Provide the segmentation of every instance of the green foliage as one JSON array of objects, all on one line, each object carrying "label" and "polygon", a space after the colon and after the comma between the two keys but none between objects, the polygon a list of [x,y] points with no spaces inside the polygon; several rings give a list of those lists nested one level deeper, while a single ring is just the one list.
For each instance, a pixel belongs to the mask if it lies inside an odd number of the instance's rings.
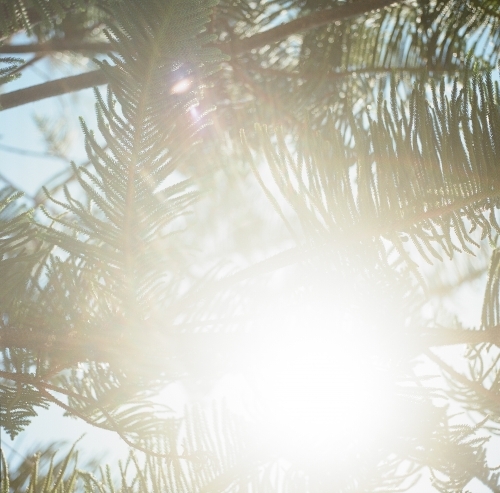
[{"label": "green foliage", "polygon": [[[463,80],[466,57],[473,51],[484,69],[492,68],[496,63],[499,43],[498,32],[498,1],[484,2],[450,0],[437,2],[426,1],[399,2],[389,8],[347,19],[309,30],[302,35],[293,36],[232,61],[239,85],[237,89],[231,83],[216,88],[227,98],[236,93],[239,100],[249,99],[266,100],[266,105],[229,108],[240,127],[246,127],[249,121],[261,121],[269,124],[285,122],[287,127],[294,126],[299,133],[303,130],[301,122],[308,121],[308,126],[319,129],[327,122],[336,126],[369,105],[376,105],[375,97],[379,88],[386,88],[394,77],[401,81],[400,98],[412,89],[414,80],[440,79],[461,72]],[[284,22],[287,14],[297,11],[304,15],[332,8],[331,2],[314,0],[309,2],[293,1],[260,2],[252,14],[247,14],[243,8],[225,7],[236,17],[235,9],[243,17],[234,28],[238,34],[246,35],[257,29],[266,29],[274,14]],[[258,14],[267,9],[267,15]]]},{"label": "green foliage", "polygon": [[18,58],[8,57],[2,57],[0,60],[0,64],[8,64],[0,68],[0,85],[5,84],[15,79],[21,75],[16,73],[16,69],[21,65],[22,60]]},{"label": "green foliage", "polygon": [[[165,182],[179,161],[189,155],[192,130],[182,135],[179,124],[188,108],[196,103],[193,93],[170,97],[174,77],[181,72],[189,78],[193,69],[201,79],[214,71],[222,58],[214,48],[204,46],[212,37],[198,34],[209,17],[211,4],[192,1],[190,18],[181,17],[186,4],[158,1],[138,6],[123,2],[113,11],[117,27],[109,36],[118,53],[112,57],[117,67],[103,67],[113,78],[119,69],[122,76],[112,84],[106,101],[97,93],[98,124],[109,151],[104,151],[85,124],[86,146],[93,171],[83,168],[75,170],[82,193],[78,196],[66,189],[63,200],[52,198],[53,204],[62,208],[63,214],[43,210],[52,223],[41,222],[38,227],[38,236],[52,248],[57,247],[32,273],[31,292],[14,298],[25,301],[11,317],[16,319],[16,336],[32,329],[34,322],[43,341],[34,342],[27,356],[39,376],[68,371],[57,378],[58,389],[67,395],[69,409],[95,425],[121,431],[122,436],[145,440],[158,420],[151,417],[151,406],[141,389],[144,384],[157,378],[157,366],[149,358],[149,350],[137,343],[147,326],[152,339],[156,327],[151,323],[152,307],[158,312],[171,300],[165,294],[177,287],[169,281],[171,260],[176,254],[169,247],[173,230],[169,227],[199,194],[186,180],[166,187]],[[42,386],[36,389],[19,383],[18,392],[28,389],[38,396],[37,404],[48,399],[63,405]],[[33,415],[32,404],[36,405],[31,393],[24,399],[18,399],[19,412]],[[78,363],[90,359],[83,378],[77,376]],[[5,248],[12,250],[13,234],[5,229]],[[4,351],[4,363],[8,362],[13,349]],[[138,51],[150,54],[146,58],[137,56]],[[179,65],[179,60],[184,60],[189,69]],[[20,426],[8,429],[15,435]],[[175,378],[176,374],[168,374],[167,381]]]},{"label": "green foliage", "polygon": [[404,242],[410,241],[429,264],[431,257],[442,261],[442,252],[452,259],[454,252],[471,252],[471,246],[479,246],[470,234],[478,228],[482,240],[500,232],[495,213],[499,203],[497,157],[500,115],[498,84],[493,85],[490,74],[483,78],[478,76],[458,91],[459,79],[454,79],[450,96],[444,94],[448,83],[442,80],[439,88],[422,84],[415,87],[406,107],[399,103],[393,84],[389,102],[380,94],[375,117],[366,113],[363,127],[355,122],[349,127],[350,140],[346,144],[346,133],[331,127],[324,128],[322,132],[299,138],[291,150],[281,129],[275,137],[266,129],[257,126],[258,148],[263,149],[276,185],[295,213],[302,226],[304,239],[310,243],[330,243],[341,245],[378,240],[382,249],[389,240],[408,261],[410,256],[404,253]]},{"label": "green foliage", "polygon": [[[35,34],[40,35],[45,32],[53,31],[57,24],[60,24],[63,20],[85,12],[92,14],[95,18],[97,11],[92,9],[95,5],[100,9],[112,4],[114,0],[57,0],[48,2],[37,0],[2,0],[0,3],[0,39],[3,39],[21,30],[25,30],[29,34]],[[85,22],[81,18],[82,24]],[[88,18],[92,18],[91,14]]]},{"label": "green foliage", "polygon": [[[88,161],[83,167],[72,164],[72,181],[50,188],[37,211],[27,210],[16,190],[6,188],[0,194],[0,419],[11,438],[23,430],[41,407],[57,404],[69,415],[117,434],[135,450],[118,470],[79,471],[74,448],[59,462],[45,454],[2,478],[2,491],[54,492],[239,491],[400,491],[410,487],[424,470],[440,492],[463,490],[473,477],[498,489],[498,475],[486,461],[487,438],[481,432],[498,433],[500,364],[498,348],[500,256],[496,247],[499,227],[500,93],[493,65],[499,43],[497,2],[410,2],[308,30],[229,60],[217,47],[217,42],[243,41],[287,16],[304,16],[337,6],[325,1],[223,2],[195,0],[93,2],[103,13],[111,53],[97,63],[109,82],[107,94],[96,91],[97,130],[81,121]],[[347,353],[363,372],[358,393],[367,392],[371,376],[384,374],[384,416],[377,418],[374,402],[362,401],[356,424],[331,413],[332,430],[300,432],[299,426],[276,423],[290,435],[284,440],[264,425],[268,410],[245,409],[242,420],[226,409],[190,406],[180,420],[157,396],[167,384],[181,381],[191,393],[206,396],[221,376],[238,374],[250,382],[266,363],[262,350],[270,348],[272,361],[280,366],[280,349],[294,342],[307,353],[307,343],[315,338],[336,363],[335,372],[355,374],[340,356]],[[493,251],[484,298],[481,330],[466,330],[454,322],[453,341],[439,339],[444,324],[434,311],[430,317],[425,268],[486,250],[487,241]],[[80,40],[89,34],[84,22],[100,18],[83,2],[0,2],[5,13],[0,30],[5,37],[22,28],[44,40],[70,36],[72,22],[84,26]],[[430,348],[458,341],[469,344],[463,367],[451,368]],[[418,369],[423,360],[437,364],[449,381],[443,388],[428,382]],[[456,423],[449,402],[480,417],[473,423]],[[349,398],[337,382],[329,389],[337,408],[348,408]],[[0,83],[12,78],[18,62],[8,58]],[[245,195],[250,188],[268,199],[268,209]],[[303,362],[301,352],[284,370],[289,378]],[[239,248],[230,227],[242,229],[245,248]],[[304,420],[311,427],[319,413],[313,406]],[[356,433],[359,423],[368,423],[365,437]],[[303,433],[301,449],[288,445]],[[308,400],[298,377],[294,388]],[[483,35],[494,48],[480,49]]]},{"label": "green foliage", "polygon": [[[287,492],[313,490],[322,487],[327,467],[335,474],[333,480],[338,492],[361,488],[370,492],[383,488],[387,491],[393,491],[419,468],[407,468],[403,460],[394,458],[375,463],[370,462],[381,458],[364,454],[358,458],[356,469],[320,459],[314,464],[310,461],[293,465],[263,448],[260,434],[250,435],[256,431],[221,408],[213,408],[208,412],[195,407],[186,417],[176,436],[164,437],[162,443],[156,443],[152,448],[165,451],[182,450],[182,454],[165,459],[131,452],[124,463],[120,464],[119,473],[108,466],[98,468],[90,462],[85,469],[78,468],[78,454],[73,447],[61,457],[52,450],[27,458],[18,469],[18,474],[9,473],[5,463],[1,490],[16,493],[60,492],[69,493],[85,490],[103,493],[118,493],[134,491],[138,493],[171,491],[182,492],[250,491],[280,491]],[[427,448],[412,451],[412,461],[433,466],[434,484],[439,491],[450,491],[463,488],[474,474],[490,483],[494,478],[484,466],[485,439],[474,436],[477,428],[463,426],[445,428],[439,437],[431,437]],[[400,448],[406,448],[407,444],[401,443]]]}]

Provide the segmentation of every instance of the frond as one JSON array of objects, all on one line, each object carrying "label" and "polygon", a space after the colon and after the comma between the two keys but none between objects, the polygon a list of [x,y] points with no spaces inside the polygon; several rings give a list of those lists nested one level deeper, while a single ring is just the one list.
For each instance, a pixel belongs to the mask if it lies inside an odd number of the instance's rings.
[{"label": "frond", "polygon": [[[2,85],[14,80],[21,75],[15,71],[20,67],[23,60],[18,58],[10,57],[0,57],[0,85]],[[7,66],[2,66],[1,64],[7,64]]]},{"label": "frond", "polygon": [[[218,78],[216,100],[233,100],[233,106],[220,108],[221,118],[230,122],[238,121],[238,128],[249,129],[249,122],[262,121],[302,131],[309,126],[319,129],[328,124],[347,124],[347,115],[360,113],[368,105],[376,106],[376,94],[387,88],[391,80],[400,82],[399,98],[404,98],[414,80],[440,80],[443,75],[452,77],[466,69],[465,61],[472,52],[485,71],[495,66],[500,41],[496,1],[484,2],[447,0],[438,2],[403,2],[381,10],[296,34],[288,38],[234,58],[225,78]],[[320,1],[284,1],[280,2],[262,2],[252,15],[245,13],[232,29],[221,20],[216,30],[232,38],[244,39],[256,30],[264,30],[272,18],[283,22],[336,8],[338,2]],[[233,8],[223,5],[232,15],[236,15]],[[221,5],[221,18],[227,16]],[[485,38],[492,44],[486,46]]]},{"label": "frond", "polygon": [[[23,374],[35,370],[24,383],[15,381],[14,368],[6,378],[14,379],[15,385],[29,387],[43,402],[50,401],[94,425],[118,431],[126,441],[137,445],[161,425],[141,389],[158,380],[158,372],[163,372],[162,383],[179,377],[178,356],[168,353],[168,327],[158,322],[177,288],[171,272],[179,268],[172,261],[184,245],[172,236],[182,225],[182,217],[200,194],[188,180],[172,178],[171,174],[178,164],[189,159],[198,122],[189,121],[189,108],[196,103],[195,94],[203,89],[204,78],[216,71],[222,57],[216,48],[207,45],[214,37],[202,33],[214,3],[158,0],[144,3],[121,1],[113,6],[114,26],[108,35],[116,53],[111,58],[115,67],[104,61],[101,65],[111,79],[107,100],[97,93],[97,117],[99,130],[106,143],[104,149],[87,125],[82,123],[91,168],[74,169],[79,187],[70,191],[66,187],[61,196],[49,196],[50,203],[38,220],[37,234],[53,251],[45,256],[30,285],[31,293],[17,298],[28,301],[16,317],[8,320],[10,345],[24,341],[19,357],[27,367],[16,369]],[[187,92],[178,94],[172,88],[181,79],[189,81]],[[78,363],[85,365],[89,381],[78,377]],[[8,246],[18,237],[11,233],[5,241]],[[18,420],[19,427],[26,425],[26,420]],[[7,224],[13,231],[18,224]],[[62,393],[63,399],[50,392]]]},{"label": "frond", "polygon": [[334,128],[329,128],[327,141],[318,134],[313,134],[291,146],[280,132],[275,135],[264,127],[257,127],[258,141],[265,152],[276,186],[301,223],[305,243],[330,245],[336,248],[388,239],[404,256],[404,242],[410,241],[426,260],[441,259],[442,253],[450,257],[457,251],[471,252],[477,243],[471,232],[479,230],[481,239],[500,231],[495,217],[500,192],[496,167],[498,143],[498,90],[489,77],[475,76],[471,82],[459,90],[456,80],[451,94],[447,96],[444,81],[438,88],[416,85],[407,108],[397,101],[394,89],[389,102],[380,96],[375,118],[366,114],[363,128],[353,122],[351,133],[346,135]]},{"label": "frond", "polygon": [[[265,449],[256,424],[231,414],[224,406],[215,406],[208,410],[192,407],[176,428],[161,438],[151,438],[147,449],[165,454],[168,459],[132,452],[119,467],[101,466],[99,473],[91,462],[85,469],[77,467],[75,446],[67,453],[56,459],[50,448],[34,457],[29,463],[22,463],[22,471],[13,470],[1,477],[4,490],[9,481],[14,493],[56,492],[73,493],[85,486],[86,490],[103,493],[190,492],[210,492],[263,491],[289,493],[300,491],[311,491],[327,487],[343,493],[358,491],[404,491],[415,478],[424,463],[430,463],[438,488],[462,486],[468,482],[473,474],[489,476],[489,470],[481,469],[485,439],[477,436],[478,426],[446,426],[439,419],[429,427],[427,448],[412,447],[413,432],[409,427],[404,436],[399,436],[399,453],[391,458],[384,458],[384,452],[371,450],[357,456],[356,467],[347,467],[342,460],[333,461],[325,457],[298,460],[289,454],[284,460],[276,455],[276,450]],[[460,480],[454,472],[454,459],[460,460]],[[448,481],[441,478],[448,473],[456,479]],[[408,465],[405,461],[414,462],[414,466]]]},{"label": "frond", "polygon": [[25,30],[29,34],[47,32],[53,31],[59,20],[59,24],[69,13],[73,16],[79,13],[92,11],[92,7],[97,6],[102,8],[112,4],[115,0],[79,0],[75,1],[61,0],[42,1],[36,0],[0,0],[0,40],[9,36],[21,30]]}]

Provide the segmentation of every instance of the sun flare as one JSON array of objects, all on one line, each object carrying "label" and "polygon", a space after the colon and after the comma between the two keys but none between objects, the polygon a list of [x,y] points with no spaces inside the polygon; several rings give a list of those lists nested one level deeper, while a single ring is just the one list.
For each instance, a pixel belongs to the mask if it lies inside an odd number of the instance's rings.
[{"label": "sun flare", "polygon": [[170,92],[172,93],[170,94],[181,94],[187,92],[191,87],[193,83],[192,79],[187,78],[183,78],[175,83],[172,87]]},{"label": "sun flare", "polygon": [[[306,456],[328,448],[328,454],[344,453],[348,450],[354,451],[361,442],[365,446],[377,440],[386,429],[394,386],[394,376],[381,357],[378,326],[387,323],[388,313],[372,307],[378,303],[376,296],[370,301],[358,299],[344,291],[334,302],[319,298],[312,306],[307,298],[295,303],[280,307],[261,322],[257,346],[247,346],[245,381],[247,388],[245,408],[254,406],[257,410],[259,430],[273,448],[277,447],[289,454]],[[243,384],[233,382],[233,389]],[[358,306],[365,306],[361,312]]]}]

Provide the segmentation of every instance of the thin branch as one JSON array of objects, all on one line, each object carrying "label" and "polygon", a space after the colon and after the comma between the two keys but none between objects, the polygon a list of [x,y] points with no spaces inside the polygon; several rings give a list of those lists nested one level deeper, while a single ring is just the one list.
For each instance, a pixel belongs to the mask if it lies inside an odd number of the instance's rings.
[{"label": "thin branch", "polygon": [[[0,37],[0,43],[12,37],[12,36],[21,32],[26,32],[26,27],[29,26],[30,30],[37,25],[41,23],[54,20],[47,16],[47,11],[43,12],[44,8],[40,9],[41,8],[23,8],[23,14],[22,18],[18,17],[13,24],[4,37]],[[67,8],[60,6],[57,12],[51,12],[53,17],[64,17],[76,11],[74,6]],[[28,23],[24,22],[24,18],[28,20]],[[105,11],[102,5],[101,10]],[[91,6],[88,2],[86,6]]]},{"label": "thin branch", "polygon": [[349,78],[355,75],[368,75],[387,74],[387,75],[403,73],[417,74],[424,73],[456,73],[464,68],[458,66],[454,67],[425,66],[415,67],[398,67],[362,68],[337,72],[323,73],[319,75],[313,72],[304,73],[294,72],[272,68],[262,67],[256,64],[249,64],[248,70],[270,75],[278,76],[295,79],[310,79],[320,77],[325,80],[335,80],[345,78]]},{"label": "thin branch", "polygon": [[4,110],[52,97],[104,84],[107,82],[104,73],[100,70],[96,70],[47,82],[7,93],[0,96],[0,108]]},{"label": "thin branch", "polygon": [[[343,20],[391,5],[398,2],[398,0],[358,0],[358,2],[338,6],[332,9],[322,10],[280,25],[252,36],[227,43],[231,48],[220,47],[223,51],[236,55],[279,41],[289,36],[326,25],[336,21]],[[112,50],[112,45],[108,42],[56,39],[45,43],[35,43],[0,46],[0,54],[48,53],[66,51],[102,53],[106,53]]]},{"label": "thin branch", "polygon": [[0,54],[22,54],[33,53],[48,54],[56,52],[69,51],[79,52],[106,53],[111,51],[111,44],[108,42],[91,42],[71,40],[63,40],[54,40],[44,43],[36,43],[22,44],[6,45],[0,46]]},{"label": "thin branch", "polygon": [[277,42],[294,34],[296,34],[327,25],[337,21],[346,20],[353,17],[369,13],[396,3],[401,3],[401,0],[362,0],[357,2],[336,6],[335,8],[318,11],[272,28],[249,37],[233,41],[230,48],[230,55],[238,55]]},{"label": "thin branch", "polygon": [[465,387],[469,388],[478,394],[488,399],[496,405],[500,405],[500,396],[496,395],[492,390],[485,387],[480,383],[471,380],[457,371],[445,362],[430,350],[429,350],[424,353],[428,358],[439,366],[443,370]]},{"label": "thin branch", "polygon": [[0,144],[0,151],[3,151],[20,155],[28,156],[37,158],[48,159],[53,159],[51,158],[60,159],[64,159],[63,157],[45,152],[34,151],[7,145]]},{"label": "thin branch", "polygon": [[[170,459],[184,459],[192,461],[200,461],[199,455],[171,454],[163,454],[151,451],[133,442],[128,439],[119,425],[111,415],[103,408],[99,404],[97,400],[89,398],[36,379],[33,377],[25,374],[11,373],[0,370],[0,377],[6,379],[34,386],[45,398],[63,409],[67,412],[81,419],[92,426],[105,430],[114,432],[130,447],[155,457]],[[92,419],[58,399],[48,392],[47,389],[59,393],[84,401],[88,404],[96,407],[103,413],[109,424],[108,426]]]},{"label": "thin branch", "polygon": [[495,326],[481,330],[457,329],[441,328],[431,329],[423,333],[420,339],[423,344],[427,348],[441,346],[448,346],[460,344],[476,345],[479,344],[491,344],[500,347],[500,326]]},{"label": "thin branch", "polygon": [[21,65],[11,72],[10,71],[10,75],[14,74],[19,73],[26,68],[32,65],[45,57],[45,55],[41,54],[36,54],[29,60]]},{"label": "thin branch", "polygon": [[[234,57],[260,47],[277,42],[293,34],[299,33],[370,12],[397,3],[397,0],[365,0],[338,6],[334,8],[310,14],[246,38],[222,43],[217,45],[221,51]],[[36,101],[63,94],[101,85],[107,82],[105,77],[101,70],[93,71],[48,82],[27,88],[0,95],[0,108],[5,110]]]}]

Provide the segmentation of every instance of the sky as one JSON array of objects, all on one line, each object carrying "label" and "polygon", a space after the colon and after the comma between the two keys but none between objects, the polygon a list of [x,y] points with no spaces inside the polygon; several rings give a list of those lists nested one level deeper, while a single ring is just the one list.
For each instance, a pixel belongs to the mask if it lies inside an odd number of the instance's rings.
[{"label": "sky", "polygon": [[[34,195],[42,184],[67,167],[68,163],[55,157],[43,157],[46,147],[42,134],[34,121],[38,117],[50,118],[60,122],[74,141],[70,148],[69,157],[79,163],[85,159],[82,133],[79,127],[78,117],[81,116],[91,124],[95,121],[94,114],[94,99],[93,90],[89,89],[59,98],[52,98],[4,111],[0,113],[0,174],[29,195]],[[46,62],[41,62],[36,67],[26,70],[22,77],[4,87],[5,92],[27,87],[66,75],[60,70]],[[23,152],[14,152],[18,149]]]}]

